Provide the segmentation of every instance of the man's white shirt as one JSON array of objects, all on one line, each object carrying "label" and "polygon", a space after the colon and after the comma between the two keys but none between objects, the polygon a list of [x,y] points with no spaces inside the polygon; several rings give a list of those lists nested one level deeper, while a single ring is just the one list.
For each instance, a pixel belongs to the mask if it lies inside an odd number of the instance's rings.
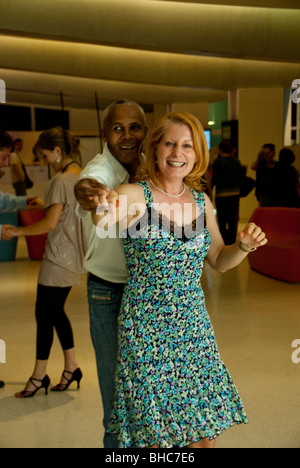
[{"label": "man's white shirt", "polygon": [[[85,267],[87,271],[100,278],[115,283],[127,283],[128,276],[122,240],[118,236],[115,238],[108,238],[100,239],[97,235],[96,228],[92,220],[90,212],[85,211],[79,206],[76,213],[83,220],[88,246],[88,250],[85,259]],[[106,143],[103,153],[98,155],[91,161],[87,165],[80,175],[79,180],[90,178],[95,179],[112,190],[121,185],[129,182],[129,175],[127,171],[111,153]]]}]

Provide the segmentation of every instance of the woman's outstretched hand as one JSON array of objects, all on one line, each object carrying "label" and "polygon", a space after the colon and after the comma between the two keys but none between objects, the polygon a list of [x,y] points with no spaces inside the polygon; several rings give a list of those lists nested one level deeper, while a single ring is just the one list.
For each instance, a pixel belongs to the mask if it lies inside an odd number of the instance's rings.
[{"label": "woman's outstretched hand", "polygon": [[102,226],[104,222],[107,227],[114,225],[118,220],[119,197],[118,193],[112,190],[107,189],[106,193],[102,193],[100,197],[96,193],[93,197],[93,201],[95,208],[92,213],[93,223],[98,227],[100,227],[100,221]]},{"label": "woman's outstretched hand", "polygon": [[239,233],[239,240],[241,245],[245,250],[250,252],[252,250],[262,246],[266,245],[268,241],[265,234],[260,227],[253,223],[249,223],[242,232]]}]

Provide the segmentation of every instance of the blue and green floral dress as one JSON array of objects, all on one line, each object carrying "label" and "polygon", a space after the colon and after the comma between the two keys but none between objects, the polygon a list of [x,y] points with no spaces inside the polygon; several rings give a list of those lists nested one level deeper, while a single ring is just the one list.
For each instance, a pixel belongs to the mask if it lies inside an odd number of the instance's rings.
[{"label": "blue and green floral dress", "polygon": [[[212,325],[206,309],[204,296],[200,281],[202,273],[204,260],[210,247],[210,235],[205,227],[194,232],[194,236],[178,236],[164,228],[164,224],[153,208],[153,197],[147,182],[140,182],[144,189],[148,209],[135,234],[124,239],[124,247],[130,277],[124,293],[119,322],[119,347],[116,377],[116,395],[110,431],[119,434],[121,447],[148,447],[156,444],[162,448],[183,447],[204,438],[214,439],[234,423],[247,422],[243,406],[232,379],[220,358]],[[203,193],[192,191],[201,213],[205,214],[205,202]]]}]

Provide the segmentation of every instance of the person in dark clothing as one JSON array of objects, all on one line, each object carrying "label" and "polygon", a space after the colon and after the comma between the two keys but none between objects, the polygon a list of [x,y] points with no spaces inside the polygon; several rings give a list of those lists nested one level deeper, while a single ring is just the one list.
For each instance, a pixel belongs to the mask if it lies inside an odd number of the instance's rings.
[{"label": "person in dark clothing", "polygon": [[224,140],[219,145],[219,156],[213,163],[212,187],[216,186],[215,204],[216,204],[218,223],[225,245],[231,245],[236,242],[239,217],[240,188],[243,169],[239,160],[233,155],[234,149],[230,141]]},{"label": "person in dark clothing", "polygon": [[253,170],[257,170],[256,177],[256,197],[259,202],[260,206],[265,207],[270,207],[274,206],[275,192],[275,180],[277,169],[277,163],[274,159],[276,153],[274,144],[265,144],[260,151],[259,156],[255,164],[255,169],[254,169],[254,165],[251,166]]},{"label": "person in dark clothing", "polygon": [[287,148],[283,148],[279,154],[279,161],[276,167],[276,174],[274,178],[274,206],[284,207],[300,208],[299,186],[299,173],[293,165],[295,158],[293,151]]}]

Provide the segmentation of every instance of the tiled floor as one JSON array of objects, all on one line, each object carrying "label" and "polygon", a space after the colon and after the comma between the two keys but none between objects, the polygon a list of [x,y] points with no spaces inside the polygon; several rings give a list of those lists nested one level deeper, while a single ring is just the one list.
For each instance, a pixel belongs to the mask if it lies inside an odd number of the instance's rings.
[{"label": "tiled floor", "polygon": [[[208,309],[212,319],[222,357],[234,379],[245,405],[249,420],[249,424],[232,428],[218,439],[218,448],[259,447],[295,447],[300,448],[300,365],[292,363],[292,342],[300,337],[300,286],[283,283],[264,277],[250,270],[246,260],[240,267],[222,276],[206,267],[203,281]],[[26,257],[26,249],[21,240],[18,251],[18,261],[11,263],[0,263],[0,338],[6,342],[7,350],[6,364],[0,364],[0,379],[6,382],[5,388],[0,390],[0,448],[21,448],[25,447],[42,448],[96,448],[102,446],[102,411],[93,350],[90,338],[85,278],[83,276],[81,285],[73,289],[67,304],[67,310],[73,326],[77,347],[77,356],[84,375],[80,391],[73,389],[65,393],[44,395],[41,390],[34,399],[16,400],[13,395],[22,388],[33,370],[35,347],[35,332],[34,309],[36,284],[40,262],[30,262]],[[48,370],[52,383],[58,383],[63,365],[61,350],[56,338],[53,349]]]}]

